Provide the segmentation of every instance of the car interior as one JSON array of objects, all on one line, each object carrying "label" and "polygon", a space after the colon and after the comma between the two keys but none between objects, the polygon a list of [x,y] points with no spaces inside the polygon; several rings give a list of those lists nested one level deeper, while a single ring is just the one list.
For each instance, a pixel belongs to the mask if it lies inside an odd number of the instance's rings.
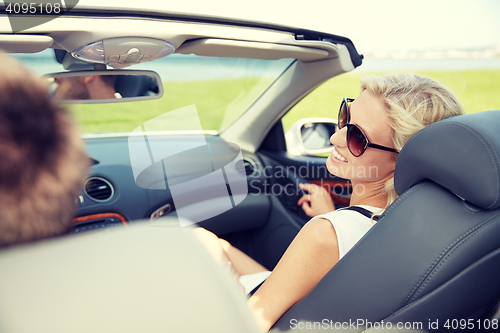
[{"label": "car interior", "polygon": [[[250,97],[255,99],[247,102],[239,113],[231,116],[234,120],[223,128],[201,128],[208,147],[222,146],[226,143],[237,145],[241,150],[249,186],[249,195],[239,204],[223,213],[203,221],[198,224],[225,238],[268,268],[272,269],[300,228],[309,218],[295,205],[302,193],[297,187],[297,181],[322,181],[337,184],[340,205],[345,205],[350,191],[348,181],[331,176],[324,165],[325,157],[299,156],[288,153],[284,130],[281,119],[297,102],[325,80],[351,70],[361,64],[362,59],[349,39],[334,35],[300,29],[233,22],[215,22],[211,24],[200,20],[166,16],[162,19],[154,20],[147,16],[141,19],[129,16],[128,12],[79,13],[76,7],[68,14],[24,32],[13,35],[3,31],[0,36],[1,48],[29,63],[29,56],[36,57],[42,50],[47,58],[54,58],[54,49],[60,64],[50,59],[55,65],[49,70],[71,69],[69,72],[52,76],[66,76],[81,70],[97,73],[104,65],[84,63],[71,56],[70,52],[95,44],[103,47],[106,55],[125,54],[136,46],[157,47],[159,40],[175,46],[175,53],[163,59],[188,61],[194,57],[211,62],[218,61],[219,71],[238,71],[238,66],[230,63],[228,69],[220,65],[221,60],[234,59],[235,64],[256,60],[254,67],[276,67],[273,79]],[[74,232],[131,223],[158,215],[176,217],[177,211],[169,188],[159,190],[139,187],[133,175],[128,146],[129,132],[104,132],[100,127],[98,131],[84,134],[87,150],[94,164],[78,202]],[[178,128],[175,124],[155,133],[156,139],[166,142],[182,137],[182,141],[189,141],[201,131],[183,124],[186,130],[175,137],[165,131]],[[154,65],[161,60],[139,59],[135,63],[123,58],[117,61],[108,63],[108,71],[132,65],[132,69],[155,69]],[[282,178],[272,177],[278,169],[287,170]],[[174,70],[168,67],[161,76],[164,81]],[[305,178],[298,175],[298,169],[304,170]],[[160,101],[170,94],[166,90]],[[244,87],[250,91],[256,87]],[[245,66],[242,71],[251,71]]]},{"label": "car interior", "polygon": [[[367,323],[391,323],[394,330],[398,323],[410,324],[407,329],[432,331],[431,324],[439,321],[441,330],[467,329],[462,323],[455,323],[463,319],[486,324],[478,331],[493,329],[489,323],[498,322],[500,291],[498,281],[500,277],[500,210],[499,156],[500,140],[496,132],[500,122],[500,111],[487,111],[442,120],[425,128],[413,136],[402,149],[395,168],[395,187],[399,197],[382,215],[374,227],[336,264],[310,293],[282,316],[271,331],[280,332],[290,330],[290,320],[296,319],[300,322],[321,322],[325,317],[339,323],[348,323],[358,319],[363,320],[368,331],[374,327]],[[321,327],[314,330],[297,328],[296,331],[319,332]]]},{"label": "car interior", "polygon": [[[328,173],[322,153],[331,149],[328,139],[335,130],[337,121],[312,114],[287,130],[281,120],[298,102],[325,81],[361,66],[363,58],[348,38],[327,33],[255,22],[172,14],[165,10],[137,10],[122,8],[94,9],[77,6],[64,15],[14,34],[8,25],[0,25],[0,48],[52,80],[75,75],[116,75],[120,103],[111,98],[67,104],[77,120],[82,122],[83,136],[92,167],[77,199],[73,234],[0,252],[0,332],[135,332],[139,331],[212,332],[258,332],[239,289],[193,237],[190,228],[202,225],[272,270],[302,226],[310,219],[296,203],[303,193],[297,184],[307,182],[330,186],[336,207],[349,206],[351,183]],[[500,126],[500,112],[490,111],[440,122],[415,135],[401,152],[396,166],[395,183],[400,198],[384,212],[376,226],[326,275],[312,292],[283,315],[271,332],[317,331],[290,327],[290,320],[319,323],[325,318],[341,323],[362,318],[371,322],[423,322],[417,330],[427,331],[429,323],[449,319],[498,320],[500,295],[500,221],[498,215],[500,204],[500,142],[494,129]],[[323,142],[315,147],[304,144],[305,129],[312,127]],[[228,93],[227,102],[211,101],[222,90]],[[88,62],[89,55],[102,54],[102,60]],[[216,186],[209,177],[221,170]],[[228,208],[213,208],[223,202]],[[226,80],[224,87],[214,80]],[[201,80],[211,84],[196,85]]]}]

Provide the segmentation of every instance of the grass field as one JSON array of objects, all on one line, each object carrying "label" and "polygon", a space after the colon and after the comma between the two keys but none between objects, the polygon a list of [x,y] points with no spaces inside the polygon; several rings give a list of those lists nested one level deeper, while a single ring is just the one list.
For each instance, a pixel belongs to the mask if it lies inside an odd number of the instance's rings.
[{"label": "grass field", "polygon": [[[186,82],[164,82],[165,96],[158,100],[129,103],[82,105],[73,105],[69,107],[81,125],[84,133],[102,132],[129,132],[146,121],[164,113],[195,103],[203,130],[220,130],[240,115],[270,82],[265,78],[248,78],[227,80]],[[433,71],[416,73],[436,79],[455,91],[468,113],[500,108],[500,95],[496,91],[500,83],[500,70],[472,70],[470,71]],[[331,79],[320,86],[296,105],[282,120],[286,131],[296,120],[307,117],[336,117],[341,99],[345,97],[356,97],[359,93],[359,80],[361,76],[372,74],[378,75],[383,73],[364,73],[353,72]],[[190,129],[191,124],[180,119],[164,130]]]},{"label": "grass field", "polygon": [[[500,109],[500,96],[497,92],[498,87],[500,87],[500,70],[474,70],[470,71],[456,71],[452,72],[444,71],[440,71],[414,72],[435,79],[452,89],[456,93],[463,105],[467,113],[496,109]],[[320,86],[302,100],[291,110],[283,118],[283,123],[286,131],[296,121],[302,118],[314,116],[336,118],[342,97],[350,97],[354,98],[360,93],[360,77],[372,74],[376,75],[387,74],[382,72],[372,73],[360,73],[352,72],[331,79]]]},{"label": "grass field", "polygon": [[[79,122],[84,133],[107,132],[129,132],[149,120],[166,112],[171,111],[194,104],[198,112],[202,128],[206,130],[219,130],[234,121],[272,82],[270,78],[245,78],[239,79],[208,81],[182,81],[164,82],[164,96],[160,99],[144,101],[108,104],[90,104],[68,105],[69,109]],[[188,119],[174,119],[165,130],[190,130],[195,129]]]}]

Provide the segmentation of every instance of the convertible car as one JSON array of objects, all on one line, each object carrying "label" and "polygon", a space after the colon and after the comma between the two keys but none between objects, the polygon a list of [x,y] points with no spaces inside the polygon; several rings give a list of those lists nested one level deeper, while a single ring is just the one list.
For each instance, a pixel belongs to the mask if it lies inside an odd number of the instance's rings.
[{"label": "convertible car", "polygon": [[[328,174],[324,154],[332,149],[328,138],[336,129],[337,106],[325,105],[284,125],[283,116],[292,113],[295,105],[323,82],[361,66],[363,58],[349,39],[329,33],[255,22],[168,12],[168,3],[159,8],[128,9],[117,4],[92,8],[77,5],[57,16],[37,13],[36,20],[19,5],[19,12],[0,16],[0,47],[52,83],[54,95],[67,79],[89,77],[110,81],[111,94],[77,94],[74,84],[62,100],[80,124],[92,166],[76,203],[73,234],[31,246],[24,246],[0,253],[0,332],[258,332],[257,328],[237,287],[192,236],[191,227],[198,225],[212,231],[272,270],[302,226],[310,219],[296,203],[303,194],[297,184],[308,182],[328,187],[337,207],[347,206],[352,189],[348,181]],[[399,199],[384,214],[377,224],[305,299],[295,305],[272,327],[272,332],[332,330],[358,332],[368,329],[431,331],[470,328],[488,330],[498,328],[500,288],[499,162],[500,142],[492,128],[500,125],[498,112],[486,112],[447,124],[449,131],[429,130],[401,152],[397,167]],[[460,167],[454,158],[463,161],[464,151],[485,166],[480,176],[466,162]],[[444,135],[457,140],[440,140]],[[445,159],[441,151],[451,152]]]}]

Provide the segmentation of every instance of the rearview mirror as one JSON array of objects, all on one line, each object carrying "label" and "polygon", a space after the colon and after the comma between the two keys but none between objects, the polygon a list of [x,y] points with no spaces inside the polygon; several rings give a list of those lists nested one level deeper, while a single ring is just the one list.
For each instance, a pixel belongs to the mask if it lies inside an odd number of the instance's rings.
[{"label": "rearview mirror", "polygon": [[318,155],[331,152],[333,146],[330,141],[330,137],[334,134],[337,128],[337,124],[336,120],[329,118],[303,118],[294,123],[285,135],[288,152],[295,155]]},{"label": "rearview mirror", "polygon": [[158,74],[152,71],[134,70],[108,70],[104,71],[88,71],[66,72],[49,74],[44,76],[50,83],[49,91],[52,97],[58,99],[61,103],[76,104],[105,103],[110,103],[135,101],[155,99],[160,98],[163,94],[163,86],[160,78]]}]

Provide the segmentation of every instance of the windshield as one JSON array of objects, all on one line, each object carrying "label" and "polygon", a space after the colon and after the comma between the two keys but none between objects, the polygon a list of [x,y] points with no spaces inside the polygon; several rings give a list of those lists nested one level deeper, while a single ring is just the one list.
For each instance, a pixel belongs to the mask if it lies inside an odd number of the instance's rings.
[{"label": "windshield", "polygon": [[[149,120],[163,114],[189,106],[195,106],[203,130],[219,132],[236,120],[290,65],[295,59],[266,60],[199,56],[193,55],[174,54],[162,59],[130,67],[130,69],[144,69],[156,71],[161,77],[164,88],[164,94],[162,98],[154,100],[108,104],[96,104],[66,105],[80,124],[83,133],[129,133]],[[14,55],[28,67],[40,75],[63,70],[62,65],[55,60],[53,49],[34,54]],[[184,120],[181,112],[175,119],[171,117],[161,130],[197,130],[187,116]]]}]

